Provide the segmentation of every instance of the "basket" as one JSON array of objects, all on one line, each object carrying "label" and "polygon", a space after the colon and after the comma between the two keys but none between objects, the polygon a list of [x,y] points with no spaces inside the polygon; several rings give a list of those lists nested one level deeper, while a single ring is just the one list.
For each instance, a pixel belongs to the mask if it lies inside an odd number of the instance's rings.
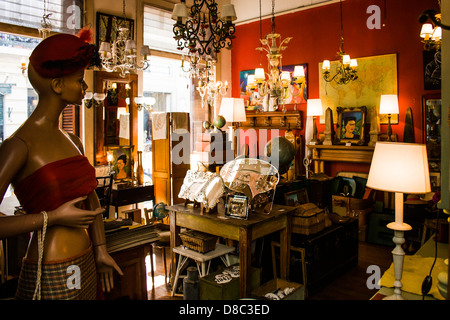
[{"label": "basket", "polygon": [[179,234],[180,237],[184,246],[190,249],[197,251],[201,253],[205,253],[214,250],[216,246],[217,238],[219,237],[201,232],[192,230],[188,230]]}]

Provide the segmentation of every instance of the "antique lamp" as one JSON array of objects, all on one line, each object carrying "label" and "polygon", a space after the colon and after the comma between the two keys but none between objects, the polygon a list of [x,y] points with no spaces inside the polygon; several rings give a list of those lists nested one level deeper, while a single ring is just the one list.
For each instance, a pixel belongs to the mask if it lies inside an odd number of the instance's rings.
[{"label": "antique lamp", "polygon": [[391,115],[394,114],[398,114],[399,112],[398,98],[397,95],[393,94],[388,94],[390,95],[381,95],[380,102],[380,109],[379,114],[387,114],[388,116],[388,130],[387,128],[388,141],[392,141],[392,140]]},{"label": "antique lamp", "polygon": [[388,192],[395,192],[395,221],[386,225],[389,229],[394,230],[393,242],[397,245],[392,252],[393,256],[394,272],[395,277],[394,286],[394,294],[385,298],[391,300],[402,300],[401,290],[402,286],[401,280],[402,276],[404,256],[405,254],[401,246],[405,241],[404,236],[404,232],[412,229],[411,226],[403,222],[404,193],[413,194],[423,194],[431,191],[426,146],[422,144],[387,142],[376,142],[375,147],[367,183],[367,187]]},{"label": "antique lamp", "polygon": [[318,116],[322,116],[323,114],[321,99],[308,99],[307,102],[307,115],[308,117],[312,116],[313,118],[313,137],[310,142],[310,144],[319,144],[320,142],[318,138],[317,137],[317,132],[316,117]]},{"label": "antique lamp", "polygon": [[229,128],[230,133],[229,134],[230,139],[232,139],[232,147],[236,152],[236,141],[234,132],[234,128],[238,122],[246,122],[246,117],[244,100],[241,98],[222,98],[221,107],[220,105],[219,115],[221,115],[225,118],[226,122],[230,122],[233,124]]}]

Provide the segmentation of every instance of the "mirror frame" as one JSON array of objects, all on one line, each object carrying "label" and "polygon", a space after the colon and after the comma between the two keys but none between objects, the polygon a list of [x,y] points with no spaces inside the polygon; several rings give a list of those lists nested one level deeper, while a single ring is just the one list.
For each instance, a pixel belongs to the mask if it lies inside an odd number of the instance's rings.
[{"label": "mirror frame", "polygon": [[[125,77],[121,77],[118,73],[102,71],[94,71],[94,92],[99,93],[106,93],[106,83],[111,81],[119,83],[128,83],[130,86],[130,104],[129,108],[130,116],[130,145],[137,146],[138,140],[138,112],[137,107],[134,101],[134,97],[136,97],[138,92],[138,74],[129,74]],[[105,140],[105,123],[103,118],[104,110],[103,102],[102,105],[98,107],[94,107],[94,145],[94,164],[97,166],[102,165],[106,165],[107,163]],[[136,155],[134,150],[133,157],[137,156]]]}]

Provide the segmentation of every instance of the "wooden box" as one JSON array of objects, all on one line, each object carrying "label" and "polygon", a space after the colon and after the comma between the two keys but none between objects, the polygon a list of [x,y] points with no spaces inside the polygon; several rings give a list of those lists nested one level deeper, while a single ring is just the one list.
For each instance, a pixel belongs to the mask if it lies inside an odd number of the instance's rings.
[{"label": "wooden box", "polygon": [[305,300],[305,286],[301,284],[294,282],[288,281],[283,279],[275,278],[265,283],[256,289],[251,292],[251,296],[257,299],[269,299],[264,296],[268,293],[272,293],[277,291],[277,289],[294,288],[294,290],[288,295],[280,300]]},{"label": "wooden box", "polygon": [[307,235],[314,234],[321,231],[325,228],[325,213],[324,209],[319,209],[316,204],[311,203],[307,203],[298,206],[296,211],[293,216],[292,221],[292,232],[295,233]]},{"label": "wooden box", "polygon": [[[240,299],[240,277],[233,278],[230,282],[219,284],[215,281],[215,276],[223,271],[223,269],[216,272],[211,273],[201,278],[200,279],[200,300],[236,300]],[[260,287],[261,272],[261,268],[251,268],[250,283],[251,290]]]}]

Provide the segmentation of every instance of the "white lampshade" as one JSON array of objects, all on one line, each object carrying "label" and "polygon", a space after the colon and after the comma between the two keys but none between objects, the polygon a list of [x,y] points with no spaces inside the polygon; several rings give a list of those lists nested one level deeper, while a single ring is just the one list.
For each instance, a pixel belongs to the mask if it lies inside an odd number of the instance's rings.
[{"label": "white lampshade", "polygon": [[432,35],[432,39],[436,41],[439,40],[441,40],[442,36],[442,29],[441,27],[437,27],[434,31]]},{"label": "white lampshade", "polygon": [[233,4],[224,4],[222,10],[221,18],[227,21],[233,21],[237,19],[237,18],[234,6]]},{"label": "white lampshade", "polygon": [[342,59],[342,63],[345,65],[350,65],[351,60],[350,55],[343,55]]},{"label": "white lampshade", "polygon": [[260,80],[264,80],[265,78],[265,73],[263,68],[256,68],[255,71],[254,79],[257,81]]},{"label": "white lampshade", "polygon": [[290,82],[291,78],[290,76],[290,72],[286,71],[284,71],[282,72],[280,77],[281,81],[288,82]]},{"label": "white lampshade", "polygon": [[305,75],[303,66],[295,66],[294,68],[293,77],[304,77]]},{"label": "white lampshade", "polygon": [[151,54],[150,49],[148,45],[143,45],[141,48],[140,53],[142,56],[146,56]]},{"label": "white lampshade", "polygon": [[219,115],[221,115],[225,118],[227,122],[246,122],[245,106],[243,98],[222,98],[221,106],[219,111]]},{"label": "white lampshade", "polygon": [[250,85],[254,84],[255,80],[255,76],[251,74],[252,75],[248,75],[247,80],[247,84]]},{"label": "white lampshade", "polygon": [[420,37],[425,38],[428,36],[429,37],[431,36],[433,32],[433,28],[432,24],[428,23],[424,24],[423,24],[421,29],[420,36]]},{"label": "white lampshade", "polygon": [[398,114],[399,112],[398,98],[397,95],[389,94],[391,95],[381,95],[380,102],[380,109],[379,113],[382,114]]},{"label": "white lampshade", "polygon": [[307,116],[321,116],[323,115],[323,111],[322,106],[321,99],[308,99],[307,102]]},{"label": "white lampshade", "polygon": [[188,15],[187,12],[187,7],[185,3],[177,3],[179,4],[175,4],[171,19],[176,20],[177,20],[180,18],[182,21],[184,23]]},{"label": "white lampshade", "polygon": [[100,53],[107,52],[111,52],[111,47],[109,42],[101,42],[99,50]]},{"label": "white lampshade", "polygon": [[139,105],[142,105],[144,103],[145,99],[143,96],[137,96],[134,98],[134,102]]},{"label": "white lampshade", "polygon": [[94,93],[93,98],[97,101],[103,101],[106,97],[107,96],[103,93]]},{"label": "white lampshade", "polygon": [[375,146],[374,152],[368,176],[367,187],[383,191],[413,194],[419,194],[426,193],[431,191],[427,153],[426,146],[422,144],[390,142],[377,142]]},{"label": "white lampshade", "polygon": [[322,65],[322,69],[325,70],[329,70],[331,67],[330,61],[328,60],[324,60]]},{"label": "white lampshade", "polygon": [[85,94],[84,99],[88,99],[89,100],[93,98],[93,92],[87,91]]}]

